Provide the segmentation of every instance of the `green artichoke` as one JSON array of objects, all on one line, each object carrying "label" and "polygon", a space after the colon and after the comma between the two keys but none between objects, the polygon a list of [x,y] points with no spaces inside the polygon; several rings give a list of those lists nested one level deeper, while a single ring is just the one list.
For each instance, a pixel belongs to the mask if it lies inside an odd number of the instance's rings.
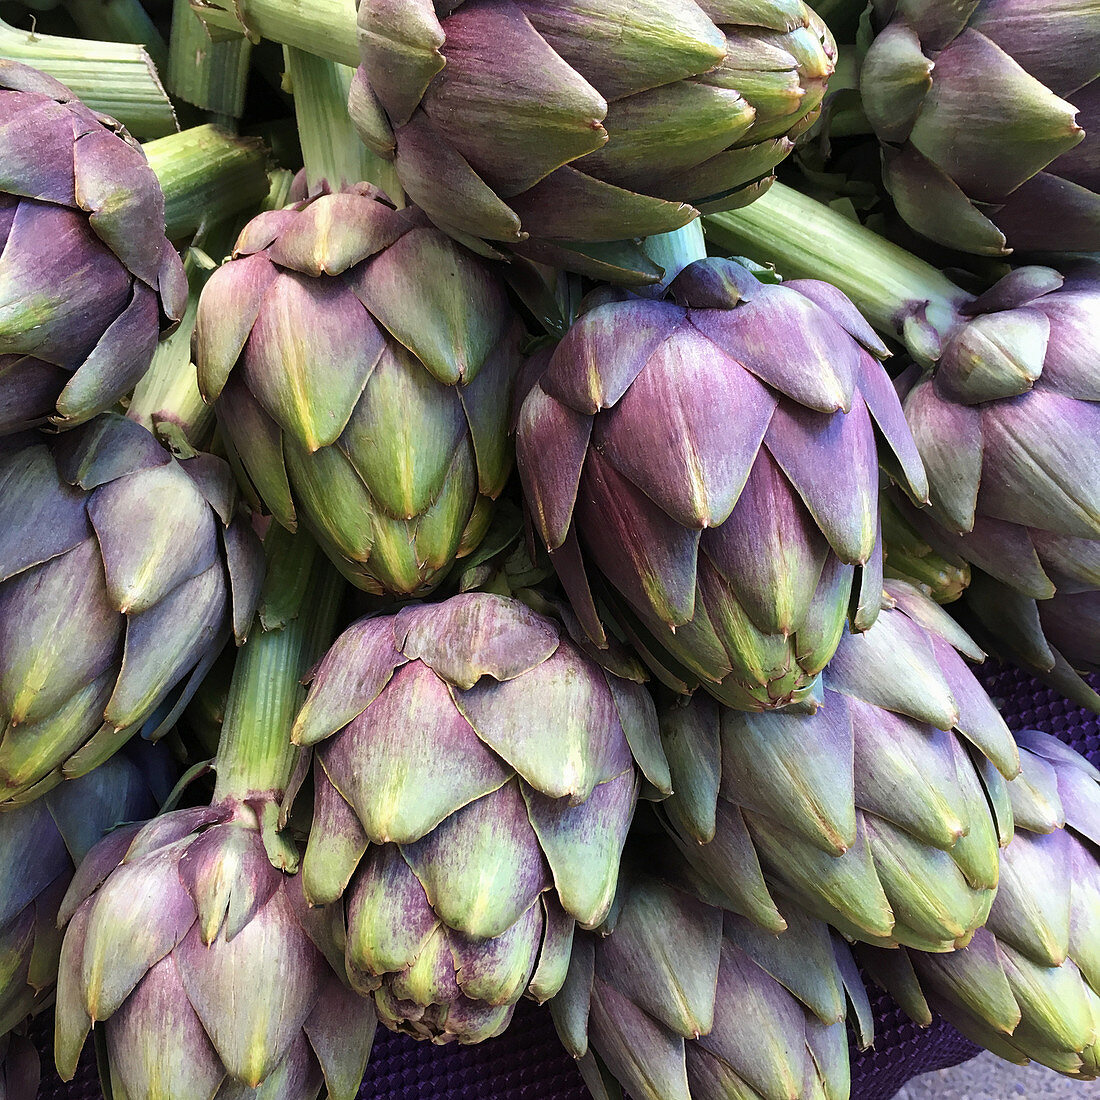
[{"label": "green artichoke", "polygon": [[1022,1064],[1032,1059],[1068,1075],[1085,1078],[1100,1077],[1100,927],[1100,773],[1081,756],[1049,734],[1031,730],[1019,734],[1022,773],[1009,787],[1016,825],[1015,837],[1002,854],[1001,883],[987,923],[964,950],[941,956],[861,949],[861,961],[919,1023],[929,1023],[933,1008],[972,1039],[1000,1056]]},{"label": "green artichoke", "polygon": [[607,916],[640,782],[637,766],[662,794],[670,789],[653,706],[635,662],[623,655],[601,668],[563,626],[509,597],[472,593],[356,623],[340,637],[319,665],[293,734],[296,742],[315,745],[314,821],[303,863],[305,894],[314,905],[345,898],[348,968],[353,984],[374,996],[381,1021],[418,1038],[473,1043],[503,1031],[524,991],[541,1001],[554,994],[564,979],[575,922],[593,928]]},{"label": "green artichoke", "polygon": [[233,259],[211,277],[200,298],[195,343],[200,389],[215,406],[226,444],[244,482],[281,524],[293,531],[301,521],[352,583],[373,593],[425,594],[441,581],[456,559],[479,544],[512,466],[507,436],[512,379],[518,369],[522,326],[506,297],[504,284],[490,266],[439,232],[416,209],[394,210],[373,187],[362,185],[335,194],[323,194],[253,218],[238,239]]},{"label": "green artichoke", "polygon": [[240,640],[249,628],[262,574],[259,544],[246,519],[237,516],[236,492],[227,463],[208,454],[176,460],[143,427],[113,413],[63,435],[0,454],[0,807],[32,800],[66,778],[84,774],[145,726],[148,736],[169,726],[232,633]]},{"label": "green artichoke", "polygon": [[681,0],[435,0],[362,0],[357,9],[362,60],[348,105],[364,140],[375,153],[393,160],[404,189],[440,228],[462,239],[505,244],[515,251],[550,264],[604,274],[600,243],[667,232],[685,225],[703,211],[728,209],[752,201],[770,182],[774,168],[816,116],[835,60],[835,46],[825,24],[800,0],[758,0],[752,3]]},{"label": "green artichoke", "polygon": [[949,951],[967,942],[987,918],[997,885],[999,845],[1009,842],[1012,818],[1005,781],[1019,770],[1017,751],[1005,724],[955,648],[976,659],[983,656],[940,607],[909,586],[893,580],[885,586],[891,597],[875,625],[862,635],[846,634],[823,676],[819,708],[811,715],[792,712],[756,715],[724,709],[702,695],[667,708],[660,721],[676,793],[665,804],[669,825],[689,863],[735,910],[776,933],[784,928],[788,898],[852,939],[888,946],[904,944],[928,951]]},{"label": "green artichoke", "polygon": [[517,427],[517,461],[531,518],[585,627],[598,644],[605,636],[596,600],[607,602],[660,678],[680,692],[701,684],[725,704],[745,709],[775,709],[805,696],[840,641],[849,612],[858,630],[873,623],[881,601],[881,547],[878,511],[879,460],[888,461],[919,500],[927,495],[924,472],[889,377],[877,359],[889,354],[848,300],[827,284],[811,280],[765,285],[736,262],[711,258],[691,263],[672,281],[668,300],[596,297],[557,347],[522,403]]},{"label": "green artichoke", "polygon": [[613,912],[599,934],[577,933],[565,985],[550,1006],[561,1039],[574,1056],[595,1100],[611,1100],[610,1078],[637,1100],[771,1100],[794,1097],[848,1100],[850,1075],[846,1017],[852,1004],[864,1047],[871,1041],[870,1005],[847,946],[821,922],[792,911],[789,928],[778,938],[649,874],[623,872]]},{"label": "green artichoke", "polygon": [[110,837],[91,851],[68,890],[60,916],[66,927],[58,978],[55,1055],[61,1078],[70,1080],[92,1022],[103,1024],[111,1077],[127,1100],[208,1100],[215,1097],[315,1100],[326,1086],[330,1100],[352,1100],[359,1087],[375,1030],[372,1006],[346,986],[330,915],[307,907],[299,879],[273,867],[256,822],[256,808],[226,800],[220,805],[175,811],[148,822],[124,845]]},{"label": "green artichoke", "polygon": [[884,181],[902,217],[918,232],[948,247],[990,256],[1015,251],[1092,251],[1100,248],[1100,174],[1096,153],[1100,120],[1100,9],[1090,0],[873,0],[879,30],[864,59],[859,77],[864,110],[882,144]]},{"label": "green artichoke", "polygon": [[80,424],[117,403],[146,372],[159,337],[179,323],[187,303],[187,285],[180,258],[165,236],[165,202],[159,183],[140,147],[115,120],[91,111],[57,80],[20,63],[0,58],[0,436],[50,419],[60,426]]}]

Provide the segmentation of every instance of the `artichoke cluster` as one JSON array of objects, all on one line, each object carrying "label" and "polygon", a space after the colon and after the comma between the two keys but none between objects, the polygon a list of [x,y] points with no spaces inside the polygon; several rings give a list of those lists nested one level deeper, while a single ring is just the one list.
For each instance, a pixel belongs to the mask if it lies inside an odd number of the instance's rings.
[{"label": "artichoke cluster", "polygon": [[[1082,1078],[1100,1076],[1100,770],[1047,732],[1012,733],[973,669],[991,652],[1014,660],[1100,713],[1088,675],[1100,669],[1100,277],[1092,122],[1100,27],[1090,0],[874,0],[734,0],[361,0],[357,7],[264,0],[177,5],[170,23],[132,0],[105,9],[102,34],[141,39],[139,84],[92,78],[111,46],[64,37],[82,17],[35,1],[45,25],[28,43],[0,22],[0,852],[0,1096],[32,1094],[38,1075],[27,1020],[53,1007],[55,1065],[71,1080],[93,1035],[106,1100],[352,1100],[360,1092],[377,1025],[440,1046],[501,1036],[523,998],[542,1003],[595,1100],[850,1100],[851,1050],[875,1039],[867,976],[923,1025],[937,1013],[996,1054]],[[132,96],[150,83],[179,120],[215,119],[140,147],[102,107],[139,117]],[[7,50],[97,91],[97,111]],[[281,76],[256,51],[264,36],[284,46]]]}]

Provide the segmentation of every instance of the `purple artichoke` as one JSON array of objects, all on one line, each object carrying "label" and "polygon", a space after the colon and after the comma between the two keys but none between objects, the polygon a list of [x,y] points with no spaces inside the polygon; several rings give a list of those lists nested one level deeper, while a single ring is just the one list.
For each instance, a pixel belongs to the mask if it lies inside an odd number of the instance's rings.
[{"label": "purple artichoke", "polygon": [[882,144],[885,183],[901,215],[915,230],[942,244],[973,253],[996,255],[1012,251],[1092,251],[1100,248],[1100,136],[1093,132],[1100,124],[1100,11],[1086,0],[1057,3],[1044,0],[875,0],[874,7],[881,28],[868,50],[859,76],[863,107]]},{"label": "purple artichoke", "polygon": [[[1087,670],[1096,659],[1095,630],[1061,630],[1053,623],[1065,612],[1039,610],[1057,592],[1068,595],[1100,590],[1100,375],[1095,366],[1098,347],[1095,318],[1100,307],[1100,265],[1082,263],[1064,277],[1047,268],[1020,268],[962,308],[960,321],[945,343],[934,372],[912,382],[904,401],[905,414],[928,472],[933,523],[914,512],[910,514],[931,546],[946,554],[959,555],[977,567],[965,604],[982,626],[982,641],[1056,677],[1063,690],[1076,692],[1070,667]],[[1044,637],[1043,626],[1049,617],[1057,640]]]},{"label": "purple artichoke", "polygon": [[458,557],[471,551],[483,538],[512,466],[507,436],[512,378],[518,369],[522,327],[506,296],[503,282],[487,263],[448,239],[414,209],[395,210],[368,184],[333,194],[324,194],[254,218],[238,238],[233,260],[210,277],[200,300],[195,342],[200,388],[215,406],[226,444],[252,492],[291,531],[301,521],[351,582],[372,593],[423,594],[439,583]]},{"label": "purple artichoke", "polygon": [[30,801],[66,778],[82,774],[109,756],[144,725],[166,729],[232,633],[242,639],[252,619],[261,574],[260,547],[246,520],[237,517],[236,492],[227,463],[207,454],[177,461],[143,427],[114,414],[105,414],[88,425],[54,439],[0,454],[0,804]]},{"label": "purple artichoke", "polygon": [[964,950],[941,956],[861,949],[861,960],[909,1014],[923,1024],[930,1023],[933,1008],[973,1040],[1011,1061],[1023,1063],[1032,1059],[1068,1075],[1092,1079],[1100,1074],[1100,773],[1082,757],[1053,736],[1033,730],[1019,734],[1022,774],[1008,786],[1017,830],[1001,857],[1001,883],[986,925]]},{"label": "purple artichoke", "polygon": [[179,256],[165,236],[164,197],[140,147],[115,120],[89,110],[55,79],[17,62],[0,59],[0,435],[50,420],[63,427],[79,424],[115,405],[147,371],[159,336],[177,326],[186,306],[187,284]]},{"label": "purple artichoke", "polygon": [[0,972],[0,1037],[51,1002],[61,943],[56,921],[61,903],[79,863],[104,834],[121,824],[148,818],[168,795],[172,772],[165,749],[155,749],[140,741],[129,751],[124,751],[83,777],[63,784],[30,805],[0,814]]},{"label": "purple artichoke", "polygon": [[375,1020],[371,1004],[346,986],[330,913],[309,909],[302,896],[300,879],[272,867],[252,806],[228,801],[217,806],[180,810],[150,821],[135,834],[111,835],[89,853],[66,895],[60,919],[67,922],[58,979],[55,1055],[62,1079],[71,1079],[91,1023],[103,1024],[112,1077],[129,1100],[208,1100],[213,1097],[277,1096],[286,1100],[316,1100],[324,1086],[331,1100],[352,1100],[358,1090],[373,1038]]},{"label": "purple artichoke", "polygon": [[791,926],[778,937],[649,874],[623,872],[611,918],[598,932],[577,934],[567,980],[550,1007],[559,1033],[597,1100],[619,1095],[613,1080],[635,1100],[767,1100],[792,1097],[847,1098],[851,1086],[846,1018],[851,1002],[863,1047],[871,1042],[870,1004],[847,945],[822,922],[792,912]]},{"label": "purple artichoke", "polygon": [[802,0],[759,0],[748,5],[669,0],[364,0],[357,9],[362,60],[348,105],[365,141],[376,154],[393,160],[403,187],[439,227],[461,238],[503,243],[535,259],[601,275],[603,255],[597,244],[677,230],[703,212],[744,205],[766,189],[775,167],[817,115],[835,60],[835,46],[825,25]]},{"label": "purple artichoke", "polygon": [[635,759],[651,784],[668,793],[668,767],[660,750],[654,708],[636,664],[623,655],[610,671],[590,659],[560,625],[510,598],[472,592],[435,605],[406,607],[399,614],[362,620],[344,632],[320,664],[293,733],[298,743],[315,744],[314,823],[302,867],[306,896],[317,905],[345,897],[348,971],[357,989],[373,992],[380,1019],[390,1027],[439,1042],[475,1042],[503,1031],[524,991],[541,1001],[554,994],[564,979],[575,922],[590,928],[604,920],[612,901],[621,853],[640,784]]},{"label": "purple artichoke", "polygon": [[983,656],[944,611],[913,588],[896,581],[886,584],[891,600],[868,632],[846,635],[822,677],[820,704],[814,713],[747,714],[723,708],[702,695],[667,708],[660,719],[675,792],[663,807],[685,858],[733,909],[773,932],[782,931],[791,902],[832,925],[848,938],[888,946],[906,944],[927,951],[949,951],[966,943],[986,919],[998,884],[998,848],[1012,836],[1006,781],[1020,769],[1016,749],[1006,725],[960,655]]},{"label": "purple artichoke", "polygon": [[672,300],[624,300],[595,305],[575,323],[522,403],[517,434],[518,463],[532,520],[589,635],[601,644],[605,637],[593,597],[612,599],[616,614],[662,678],[681,691],[700,683],[721,701],[742,709],[776,709],[803,697],[840,642],[851,600],[855,627],[865,630],[879,612],[881,589],[881,546],[878,534],[879,437],[885,440],[891,463],[919,500],[926,496],[924,472],[889,378],[875,358],[887,352],[846,298],[825,284],[807,280],[767,286],[733,261],[710,259],[690,264],[670,286]]}]

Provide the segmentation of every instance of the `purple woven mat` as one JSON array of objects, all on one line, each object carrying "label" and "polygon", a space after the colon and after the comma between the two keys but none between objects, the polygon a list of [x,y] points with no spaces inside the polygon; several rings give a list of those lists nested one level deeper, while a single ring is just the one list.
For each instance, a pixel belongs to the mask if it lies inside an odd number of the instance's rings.
[{"label": "purple woven mat", "polygon": [[[359,1100],[590,1100],[573,1062],[559,1045],[547,1012],[525,1002],[520,1005],[508,1033],[476,1047],[434,1047],[379,1029]],[[852,1100],[888,1100],[914,1075],[966,1061],[979,1049],[939,1018],[927,1030],[916,1027],[883,993],[872,997],[876,1027],[876,1047],[865,1053],[853,1052]],[[994,666],[981,678],[1012,729],[1035,728],[1055,734],[1100,766],[1100,719],[1016,670]],[[66,1086],[54,1074],[49,1050],[52,1021],[45,1019],[36,1023],[35,1032],[43,1058],[43,1079],[37,1100],[102,1100],[89,1044],[74,1081]]]}]

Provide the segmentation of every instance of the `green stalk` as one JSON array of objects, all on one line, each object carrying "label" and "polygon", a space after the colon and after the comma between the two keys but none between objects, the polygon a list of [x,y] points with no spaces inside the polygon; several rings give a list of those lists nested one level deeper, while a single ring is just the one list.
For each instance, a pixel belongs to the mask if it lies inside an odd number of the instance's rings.
[{"label": "green stalk", "polygon": [[708,255],[701,222],[697,219],[678,230],[651,236],[645,239],[643,247],[646,254],[663,269],[664,275],[656,286],[642,288],[639,292],[648,297],[658,298],[663,296],[669,285],[684,268]]},{"label": "green stalk", "polygon": [[268,192],[265,150],[259,142],[235,137],[206,124],[147,143],[143,148],[164,192],[166,204],[165,215],[167,236],[173,240],[191,235],[204,224],[209,225],[259,204]]},{"label": "green stalk", "polygon": [[214,426],[213,407],[204,402],[199,391],[196,371],[191,360],[191,339],[195,326],[199,293],[209,277],[218,266],[206,253],[196,248],[189,248],[184,256],[184,267],[188,278],[189,294],[187,308],[178,328],[158,344],[148,371],[136,386],[126,415],[166,442],[175,453],[183,457],[197,451],[208,449]]},{"label": "green stalk", "polygon": [[958,308],[973,298],[938,270],[829,207],[777,182],[765,195],[745,208],[704,217],[706,237],[730,252],[773,264],[784,277],[817,279],[833,284],[845,293],[875,327],[885,334],[902,339],[920,362],[935,362],[946,338],[962,320]]},{"label": "green stalk", "polygon": [[[214,428],[214,409],[204,401],[199,391],[196,368],[191,357],[191,342],[196,320],[199,294],[223,258],[229,255],[243,226],[258,211],[251,210],[221,222],[195,237],[183,257],[189,288],[187,308],[178,328],[159,343],[149,369],[136,386],[126,414],[163,440],[175,454],[185,457],[209,448]],[[292,176],[288,170],[270,172],[268,194],[260,208],[264,210],[278,209],[286,205]]]},{"label": "green stalk", "polygon": [[0,20],[0,57],[25,63],[44,71],[63,83],[90,108],[116,118],[138,139],[150,139],[173,133],[177,127],[174,111],[148,53],[140,46],[127,43],[106,42],[37,34],[19,30]]},{"label": "green stalk", "polygon": [[254,41],[264,38],[286,45],[292,46],[347,66],[356,67],[360,61],[357,43],[356,10],[355,0],[239,0],[235,3],[228,0],[192,0],[194,9],[203,21],[214,27],[245,34]]},{"label": "green stalk", "polygon": [[65,0],[65,8],[83,35],[93,38],[144,46],[158,69],[164,69],[168,56],[167,44],[139,0]]},{"label": "green stalk", "polygon": [[256,625],[252,635],[239,652],[235,665],[215,765],[217,776],[213,800],[281,799],[291,775],[299,749],[290,742],[291,727],[305,694],[301,679],[329,645],[334,633],[344,582],[307,535],[291,535],[273,524],[264,543],[269,575],[264,588],[285,613],[267,626]]},{"label": "green stalk", "polygon": [[350,119],[347,105],[354,69],[291,47],[284,47],[287,81],[294,96],[295,111],[305,167],[310,191],[325,181],[333,190],[362,181],[369,182],[380,188],[398,204],[403,203],[403,192],[393,165],[372,153],[361,141]]},{"label": "green stalk", "polygon": [[214,41],[202,20],[192,11],[189,0],[174,0],[169,55],[167,65],[167,83],[173,95],[215,116],[212,121],[225,122],[238,119],[243,114],[252,46],[245,37]]}]

